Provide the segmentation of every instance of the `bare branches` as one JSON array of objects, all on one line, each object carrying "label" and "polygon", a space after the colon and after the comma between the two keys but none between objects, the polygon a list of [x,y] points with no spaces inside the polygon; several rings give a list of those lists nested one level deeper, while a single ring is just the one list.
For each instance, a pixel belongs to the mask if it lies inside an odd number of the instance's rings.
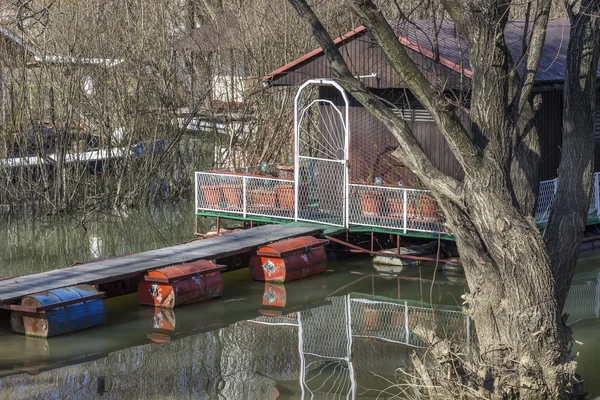
[{"label": "bare branches", "polygon": [[309,25],[317,40],[323,49],[331,65],[332,73],[343,87],[372,113],[387,126],[399,141],[400,145],[397,151],[398,158],[403,160],[431,190],[440,193],[456,202],[461,203],[460,185],[457,181],[441,172],[433,165],[412,133],[405,121],[396,115],[376,96],[367,89],[362,82],[353,76],[334,42],[305,0],[288,0]]},{"label": "bare branches", "polygon": [[353,0],[352,5],[381,47],[394,70],[402,77],[404,83],[415,95],[433,117],[436,123],[446,138],[455,156],[465,170],[467,176],[475,170],[479,170],[482,166],[481,152],[474,144],[454,112],[453,108],[443,95],[434,91],[430,83],[414,63],[384,17],[370,0]]},{"label": "bare branches", "polygon": [[[552,0],[540,0],[536,8],[536,13],[531,30],[531,36],[527,45],[523,47],[522,51],[528,55],[525,70],[522,75],[519,85],[514,97],[513,104],[513,116],[517,118],[521,115],[523,109],[528,102],[534,85],[535,78],[539,65],[544,47],[546,32],[550,10],[552,4]],[[523,43],[526,44],[526,36],[524,33]],[[512,146],[516,147],[517,143],[514,142]],[[526,24],[526,29],[529,22],[527,19]]]}]

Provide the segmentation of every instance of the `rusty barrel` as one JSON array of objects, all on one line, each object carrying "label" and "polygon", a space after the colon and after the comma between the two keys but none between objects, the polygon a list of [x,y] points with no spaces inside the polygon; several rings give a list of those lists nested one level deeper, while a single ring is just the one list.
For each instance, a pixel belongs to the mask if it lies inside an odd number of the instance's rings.
[{"label": "rusty barrel", "polygon": [[[89,285],[77,285],[29,295],[22,298],[19,305],[19,311],[13,311],[11,315],[11,327],[13,332],[38,337],[50,337],[103,324],[106,318],[103,300],[97,297],[102,294]],[[77,298],[83,301],[77,302]]]},{"label": "rusty barrel", "polygon": [[167,308],[174,308],[178,306],[199,302],[222,296],[223,292],[223,283],[221,272],[225,267],[216,265],[207,259],[168,267],[148,272],[138,286],[138,296],[139,304],[144,305]]},{"label": "rusty barrel", "polygon": [[250,271],[252,279],[259,281],[276,282],[282,283],[303,278],[321,273],[326,269],[326,253],[324,247],[329,242],[325,240],[321,240],[308,236],[304,236],[285,240],[261,247],[257,251],[250,259]]}]

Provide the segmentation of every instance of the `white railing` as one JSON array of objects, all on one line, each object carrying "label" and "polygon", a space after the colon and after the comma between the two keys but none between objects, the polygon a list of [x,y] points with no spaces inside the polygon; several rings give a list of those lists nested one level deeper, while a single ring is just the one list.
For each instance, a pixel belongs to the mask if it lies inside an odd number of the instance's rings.
[{"label": "white railing", "polygon": [[196,200],[196,212],[203,211],[224,212],[243,215],[244,219],[247,215],[275,217],[281,219],[294,219],[294,181],[276,178],[251,176],[221,173],[196,172],[195,180]]},{"label": "white railing", "polygon": [[[538,202],[535,217],[537,223],[547,222],[552,208],[555,195],[558,188],[558,179],[549,180],[540,182]],[[594,214],[600,216],[600,198],[599,194],[600,192],[599,188],[600,182],[600,172],[596,172],[593,176],[592,191],[588,210],[588,214]]]},{"label": "white railing", "polygon": [[400,343],[411,347],[424,348],[428,346],[415,332],[417,326],[433,331],[442,338],[449,339],[454,339],[467,345],[471,342],[472,336],[471,320],[461,312],[460,308],[452,309],[445,307],[434,307],[425,304],[417,305],[413,302],[392,299],[374,298],[357,294],[353,294],[351,298],[352,326],[352,333],[354,337],[372,338],[395,343]]},{"label": "white railing", "polygon": [[369,226],[373,227],[397,229],[406,233],[408,231],[433,233],[444,232],[444,219],[439,211],[437,203],[429,191],[398,187],[376,186],[360,184],[349,184],[349,223],[353,225]]},{"label": "white railing", "polygon": [[[263,216],[277,219],[311,221],[334,225],[343,215],[347,220],[347,225],[362,226],[396,230],[404,232],[443,233],[449,234],[445,228],[445,220],[429,191],[400,187],[353,184],[348,185],[347,213],[336,196],[324,197],[319,203],[311,201],[314,190],[309,184],[296,184],[292,179],[286,179],[228,173],[196,172],[195,179],[196,201],[196,212],[206,211],[221,212],[251,216]],[[558,179],[541,181],[537,208],[535,214],[536,222],[543,223],[547,221],[551,211],[558,184]],[[600,216],[600,173],[595,173],[589,209],[589,214]],[[296,190],[299,190],[297,210],[295,206]],[[337,215],[333,211],[337,206],[340,211]]]}]

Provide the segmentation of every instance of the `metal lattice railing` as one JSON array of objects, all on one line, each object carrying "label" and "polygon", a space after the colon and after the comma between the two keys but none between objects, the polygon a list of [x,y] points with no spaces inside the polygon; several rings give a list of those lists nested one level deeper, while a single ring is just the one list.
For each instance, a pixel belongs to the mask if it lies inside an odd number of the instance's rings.
[{"label": "metal lattice railing", "polygon": [[[551,212],[555,195],[558,188],[558,179],[553,179],[555,180],[542,181],[539,188],[538,205],[536,211],[535,217],[537,223],[547,222]],[[600,218],[600,199],[599,195],[600,191],[599,184],[600,186],[600,171],[593,174],[592,191],[588,210],[588,214],[597,214]]]},{"label": "metal lattice railing", "polygon": [[294,219],[294,182],[290,180],[274,178],[220,173],[196,172],[196,211],[213,211],[240,214],[244,217],[248,215],[266,216],[284,219]]},{"label": "metal lattice railing", "polygon": [[344,175],[345,165],[343,162],[306,157],[299,157],[299,163],[300,167],[299,180],[298,206],[297,219],[307,221],[316,221],[326,224],[340,226],[345,226],[346,210],[344,206],[345,193],[346,187],[344,183]]},{"label": "metal lattice railing", "polygon": [[428,191],[396,187],[377,186],[357,184],[349,184],[349,224],[397,229],[405,231],[432,232],[444,232],[444,219],[439,210],[437,203]]},{"label": "metal lattice railing", "polygon": [[417,305],[412,302],[380,299],[372,299],[365,296],[356,297],[352,295],[350,307],[351,311],[352,333],[354,337],[365,337],[400,343],[410,346],[424,348],[428,346],[415,332],[416,327],[420,327],[433,331],[441,338],[455,339],[459,342],[470,343],[472,335],[470,319],[464,316],[459,309],[439,308],[434,308],[423,305]]},{"label": "metal lattice railing", "polygon": [[585,319],[594,318],[600,318],[600,273],[595,282],[591,281],[581,285],[571,285],[567,299],[564,306],[564,313],[569,314],[568,324],[572,324]]},{"label": "metal lattice railing", "polygon": [[554,179],[540,182],[538,201],[538,204],[535,217],[537,222],[543,222],[547,221],[551,211],[554,197],[557,189],[558,180]]},{"label": "metal lattice railing", "polygon": [[[392,229],[404,232],[448,233],[445,228],[445,220],[429,191],[398,187],[357,184],[344,185],[343,163],[304,157],[300,160],[300,168],[297,185],[293,180],[240,174],[203,172],[196,172],[196,212],[209,211],[239,214],[246,216],[263,216],[280,219],[312,221],[339,226],[355,225]],[[538,223],[546,222],[551,212],[559,180],[555,179],[541,182],[535,218]],[[600,214],[600,173],[594,173],[589,213],[595,215]]]}]

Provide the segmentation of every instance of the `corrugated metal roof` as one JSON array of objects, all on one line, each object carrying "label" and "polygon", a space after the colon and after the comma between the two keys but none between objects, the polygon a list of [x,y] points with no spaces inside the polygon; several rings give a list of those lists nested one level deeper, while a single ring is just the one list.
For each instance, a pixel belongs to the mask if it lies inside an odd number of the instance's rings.
[{"label": "corrugated metal roof", "polygon": [[[536,77],[537,82],[559,82],[564,80],[564,76],[567,50],[570,34],[570,22],[567,18],[549,19],[544,47]],[[452,61],[457,64],[462,60],[464,67],[470,69],[468,54],[468,47],[466,41],[462,35],[459,42],[456,29],[452,21],[445,21],[437,26],[439,33],[436,38],[440,57]],[[433,38],[433,30],[431,22],[420,20],[404,21],[394,27],[398,33],[417,43],[421,46],[431,51],[434,47]],[[509,21],[505,30],[505,39],[510,52],[515,62],[521,56],[523,31],[525,26],[525,21]],[[524,67],[526,59],[518,67],[520,73]]]},{"label": "corrugated metal roof", "polygon": [[[421,20],[404,20],[392,24],[400,40],[403,45],[456,71],[460,71],[462,67],[466,77],[470,77],[471,73],[468,52],[468,46],[464,37],[460,36],[460,41],[453,21],[444,21],[436,26],[438,34],[434,35],[433,25],[429,21]],[[545,44],[535,82],[562,82],[564,78],[566,55],[570,33],[570,21],[565,18],[549,20],[546,36]],[[507,25],[505,32],[505,39],[510,52],[515,62],[521,56],[523,29],[525,25],[525,21],[510,21]],[[287,64],[265,76],[264,80],[271,79],[278,75],[289,71],[299,64],[312,58],[323,55],[323,51],[319,48]],[[363,26],[342,36],[343,40],[338,39],[338,43],[347,43],[355,38],[357,31],[362,33]],[[524,67],[525,60],[517,67],[521,72]],[[433,39],[437,36],[437,44]],[[433,52],[437,46],[438,52]]]}]

